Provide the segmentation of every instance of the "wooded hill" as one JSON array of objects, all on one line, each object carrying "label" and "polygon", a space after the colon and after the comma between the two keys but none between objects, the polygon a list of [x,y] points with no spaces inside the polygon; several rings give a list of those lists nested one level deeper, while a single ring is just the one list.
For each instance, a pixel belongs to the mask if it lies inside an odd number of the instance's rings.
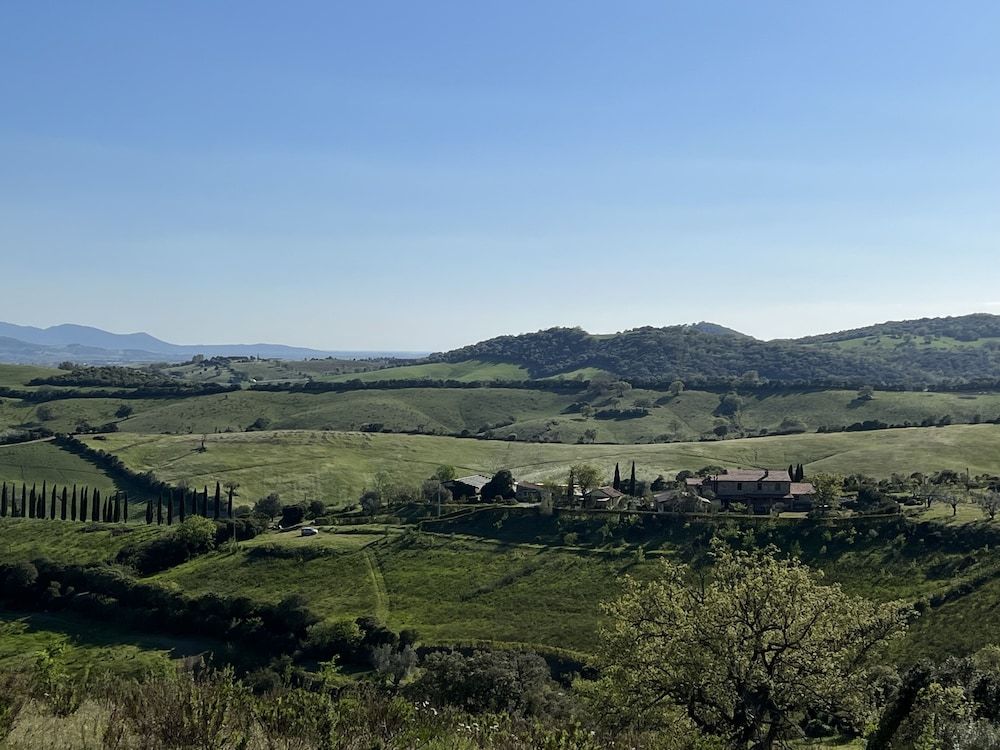
[{"label": "wooded hill", "polygon": [[654,385],[679,379],[690,385],[718,384],[742,378],[798,386],[861,386],[916,388],[994,382],[1000,379],[1000,316],[978,314],[960,317],[893,322],[856,330],[792,340],[761,341],[713,324],[657,328],[644,327],[610,335],[592,335],[579,328],[554,328],[524,335],[504,336],[430,357],[430,361],[455,363],[474,360],[517,364],[537,378],[568,374],[587,368],[597,368],[637,384]]}]

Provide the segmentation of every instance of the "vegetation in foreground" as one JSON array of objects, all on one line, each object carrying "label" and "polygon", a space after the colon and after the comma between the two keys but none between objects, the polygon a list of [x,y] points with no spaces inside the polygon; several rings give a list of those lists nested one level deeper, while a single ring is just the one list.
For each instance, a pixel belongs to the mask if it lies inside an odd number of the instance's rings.
[{"label": "vegetation in foreground", "polygon": [[[970,657],[917,665],[898,672],[886,658],[885,648],[915,614],[900,602],[873,603],[830,585],[799,561],[766,549],[743,553],[716,541],[708,569],[660,560],[660,574],[646,583],[630,580],[623,594],[606,605],[609,621],[595,669],[563,673],[559,681],[538,655],[509,650],[420,650],[418,633],[390,631],[371,617],[329,625],[317,623],[301,605],[236,615],[265,628],[253,634],[237,621],[231,635],[252,639],[269,663],[252,671],[203,668],[194,663],[178,675],[158,671],[128,678],[96,671],[73,675],[58,649],[43,649],[29,665],[0,672],[0,731],[7,747],[202,748],[539,748],[767,749],[797,745],[809,738],[866,738],[869,749],[992,748],[1000,737],[1000,719],[995,698],[1000,690],[1000,650],[991,646]],[[1,570],[4,594],[23,598],[60,596],[67,575],[81,581],[81,570],[47,568],[34,577],[22,563]],[[197,601],[173,600],[171,610],[242,605],[203,597]],[[340,665],[364,662],[369,669],[349,676]],[[108,587],[116,584],[96,569],[86,575]],[[138,607],[163,606],[162,596]]]}]

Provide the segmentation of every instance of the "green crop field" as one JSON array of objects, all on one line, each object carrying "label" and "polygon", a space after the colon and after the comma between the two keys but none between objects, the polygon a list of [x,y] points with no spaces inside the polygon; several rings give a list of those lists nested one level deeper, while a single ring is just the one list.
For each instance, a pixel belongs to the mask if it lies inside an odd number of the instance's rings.
[{"label": "green crop field", "polygon": [[1000,425],[960,425],[940,428],[917,428],[829,434],[810,434],[708,442],[624,446],[539,444],[423,436],[304,431],[285,431],[207,435],[205,452],[200,451],[201,435],[176,436],[113,434],[102,440],[87,439],[92,446],[115,452],[135,471],[152,471],[167,482],[189,481],[194,487],[229,480],[240,482],[243,500],[252,500],[274,490],[293,499],[319,497],[334,503],[351,503],[380,470],[399,480],[417,483],[442,464],[455,465],[460,473],[487,472],[506,467],[525,480],[563,479],[572,463],[593,462],[609,474],[615,464],[636,461],[640,479],[708,465],[785,467],[793,463],[804,463],[808,472],[863,473],[878,477],[948,469],[970,469],[973,474],[1000,473]]}]

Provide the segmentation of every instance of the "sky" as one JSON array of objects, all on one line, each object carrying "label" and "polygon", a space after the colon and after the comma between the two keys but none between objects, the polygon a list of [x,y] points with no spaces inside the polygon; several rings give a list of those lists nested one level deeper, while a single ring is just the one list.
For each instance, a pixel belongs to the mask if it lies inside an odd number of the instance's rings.
[{"label": "sky", "polygon": [[913,317],[1000,311],[1000,2],[612,2],[568,1],[280,2],[51,2],[0,4],[0,321],[43,326],[73,321],[119,332],[145,331],[177,343],[275,342],[327,349],[444,350],[498,335],[569,325],[599,332],[709,320],[764,338],[791,337]]}]

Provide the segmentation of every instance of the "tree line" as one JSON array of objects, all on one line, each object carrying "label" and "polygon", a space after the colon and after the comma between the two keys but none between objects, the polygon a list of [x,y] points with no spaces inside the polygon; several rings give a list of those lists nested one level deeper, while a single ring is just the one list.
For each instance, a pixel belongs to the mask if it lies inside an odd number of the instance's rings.
[{"label": "tree line", "polygon": [[50,489],[44,480],[40,489],[35,482],[28,488],[27,484],[22,482],[19,493],[15,483],[9,486],[5,481],[0,488],[0,517],[80,521],[84,522],[127,523],[129,518],[129,506],[127,494],[117,490],[111,495],[102,496],[98,488],[72,486],[72,491],[66,484],[59,489],[54,482]]}]

